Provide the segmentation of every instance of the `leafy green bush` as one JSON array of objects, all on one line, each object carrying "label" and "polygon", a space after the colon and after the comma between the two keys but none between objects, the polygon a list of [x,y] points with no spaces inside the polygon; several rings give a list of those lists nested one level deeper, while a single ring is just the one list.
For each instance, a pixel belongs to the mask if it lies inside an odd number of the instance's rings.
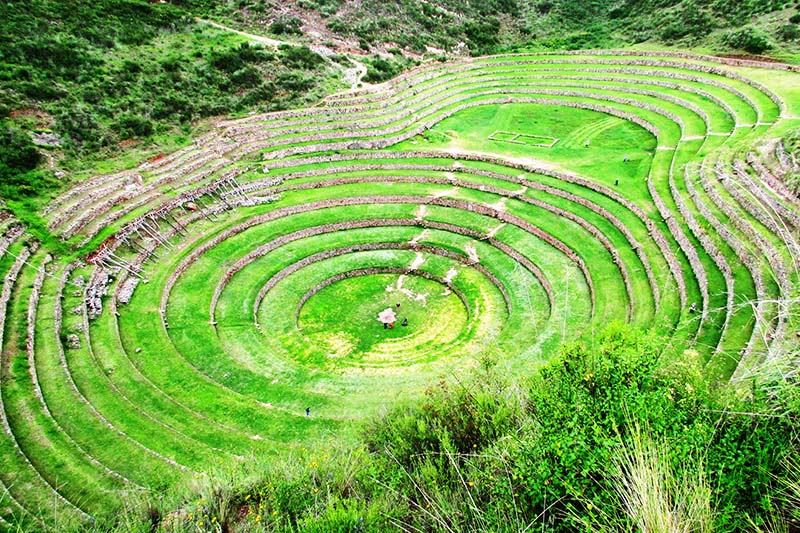
[{"label": "leafy green bush", "polygon": [[[714,519],[719,530],[745,529],[747,517],[757,520],[770,516],[776,495],[774,479],[782,473],[782,457],[797,444],[800,431],[797,420],[798,411],[786,417],[760,416],[775,408],[775,398],[749,397],[745,406],[709,389],[700,364],[689,352],[670,359],[658,339],[620,326],[612,326],[589,346],[581,343],[569,344],[533,378],[526,398],[505,394],[502,387],[490,385],[486,377],[454,388],[441,384],[419,407],[395,410],[370,427],[366,437],[369,448],[378,454],[382,450],[392,458],[385,469],[396,463],[419,485],[434,486],[440,491],[461,492],[465,478],[481,520],[508,518],[511,504],[524,522],[542,521],[548,531],[573,531],[582,527],[580,517],[591,516],[598,507],[613,515],[614,529],[630,528],[630,517],[621,509],[617,498],[618,474],[610,467],[632,437],[632,427],[647,427],[655,440],[669,442],[666,459],[679,477],[705,473],[718,511]],[[420,496],[420,489],[408,484],[398,492]],[[398,473],[384,481],[403,479]]]},{"label": "leafy green bush", "polygon": [[303,21],[295,17],[279,17],[270,24],[269,29],[270,32],[277,35],[297,35],[302,34],[301,26]]},{"label": "leafy green bush", "polygon": [[479,21],[468,21],[463,26],[463,31],[468,41],[469,48],[472,55],[480,55],[490,53],[493,47],[499,43],[500,21],[494,17],[488,17]]},{"label": "leafy green bush", "polygon": [[778,28],[777,33],[778,37],[784,41],[792,41],[796,40],[800,38],[800,27],[794,24],[786,24]]},{"label": "leafy green bush", "polygon": [[515,390],[490,374],[485,376],[480,383],[452,386],[442,381],[434,388],[428,390],[421,404],[407,407],[400,407],[372,422],[364,433],[366,446],[372,452],[379,453],[388,452],[403,468],[412,468],[418,457],[435,456],[448,452],[455,454],[469,454],[484,449],[519,425],[522,413],[521,401]]},{"label": "leafy green bush", "polygon": [[322,65],[325,61],[323,57],[306,46],[289,46],[285,45],[280,47],[281,57],[284,64],[291,68],[297,68],[306,70],[310,70]]},{"label": "leafy green bush", "polygon": [[115,127],[120,133],[120,138],[122,139],[147,137],[153,133],[153,127],[152,122],[147,118],[139,115],[127,114],[120,117]]},{"label": "leafy green bush", "polygon": [[[26,172],[35,169],[42,159],[41,155],[36,148],[30,136],[25,132],[8,124],[2,124],[0,132],[0,165],[0,169],[5,169],[4,178],[13,172]],[[1,179],[0,183],[5,182],[7,179]]]},{"label": "leafy green bush", "polygon": [[723,35],[722,40],[723,44],[731,48],[738,49],[754,54],[760,54],[772,48],[768,38],[761,30],[751,27],[747,27],[738,30],[730,31]]}]

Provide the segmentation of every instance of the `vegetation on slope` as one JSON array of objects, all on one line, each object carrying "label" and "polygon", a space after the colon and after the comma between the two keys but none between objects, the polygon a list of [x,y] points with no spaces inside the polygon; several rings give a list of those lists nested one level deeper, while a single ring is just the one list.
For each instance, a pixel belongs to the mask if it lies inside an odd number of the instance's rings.
[{"label": "vegetation on slope", "polygon": [[[800,129],[796,129],[788,132],[783,141],[786,147],[786,150],[795,161],[800,161]],[[790,172],[783,178],[788,187],[800,198],[800,171],[793,171],[795,172]]]},{"label": "vegetation on slope", "polygon": [[[791,2],[775,0],[752,0],[745,2],[726,0],[657,0],[610,2],[569,0],[539,0],[528,2],[513,0],[493,0],[488,2],[443,0],[429,1],[396,0],[388,2],[366,0],[361,2],[329,0],[304,0],[296,3],[291,28],[315,26],[315,30],[327,31],[332,39],[352,39],[365,49],[382,45],[398,46],[415,53],[431,52],[430,47],[479,55],[494,52],[500,46],[524,44],[544,48],[567,48],[608,47],[650,41],[667,44],[702,45],[719,51],[737,49],[751,53],[761,53],[769,49],[796,49],[798,36],[797,19]],[[233,7],[229,4],[218,5],[210,14],[257,28],[266,20],[279,19],[264,0],[243,0]]]},{"label": "vegetation on slope", "polygon": [[271,110],[297,106],[315,98],[327,80],[326,60],[306,47],[286,46],[276,50],[254,45],[236,34],[197,24],[187,9],[175,5],[132,0],[59,2],[46,0],[11,2],[0,5],[0,61],[3,73],[0,82],[0,111],[3,133],[2,167],[4,174],[2,197],[37,196],[43,192],[42,179],[27,174],[33,160],[7,157],[13,150],[9,143],[31,145],[19,137],[22,131],[33,133],[50,154],[60,149],[75,157],[130,145],[133,139],[144,139],[176,131],[177,127],[188,129],[197,119],[249,110]]},{"label": "vegetation on slope", "polygon": [[[485,373],[464,384],[440,383],[420,405],[398,406],[364,430],[361,448],[321,450],[264,466],[198,477],[190,495],[176,503],[171,495],[150,507],[149,518],[143,522],[138,510],[107,527],[125,530],[282,530],[385,529],[392,526],[438,530],[524,529],[532,524],[543,529],[572,531],[584,524],[614,530],[638,528],[669,513],[682,519],[690,529],[739,530],[772,522],[793,523],[792,506],[782,501],[780,479],[796,479],[784,459],[797,453],[797,391],[778,378],[757,380],[743,398],[730,390],[712,390],[690,351],[674,354],[660,349],[664,342],[620,329],[614,329],[588,347],[575,343],[564,348],[561,357],[523,385],[511,386],[493,372],[491,359],[485,362]],[[187,127],[197,118],[231,109],[249,110],[246,91],[227,94],[229,80],[251,67],[258,80],[290,64],[296,72],[322,72],[324,61],[306,48],[287,48],[274,52],[247,45],[231,34],[218,35],[226,44],[222,53],[203,36],[187,45],[186,34],[159,25],[147,45],[126,44],[120,35],[106,58],[112,74],[96,102],[81,92],[84,85],[53,65],[54,87],[72,86],[83,100],[69,108],[71,92],[44,104],[10,83],[12,103],[26,97],[31,108],[11,109],[2,142],[3,195],[30,231],[44,230],[32,214],[39,199],[55,187],[48,174],[37,169],[44,161],[21,126],[40,130],[39,143],[51,129],[59,134],[61,148],[79,156],[172,131],[173,119]],[[153,117],[161,82],[172,83],[165,89],[191,95],[190,112]],[[220,85],[180,85],[205,65],[218,69]],[[119,65],[126,65],[142,76],[132,83],[133,93],[113,92],[122,75]],[[376,82],[396,71],[396,64],[377,57],[369,61]],[[163,58],[179,49],[193,69],[164,70]],[[630,514],[624,502],[650,498],[654,515]],[[96,122],[75,121],[78,130],[59,129],[83,109],[96,109]],[[151,60],[124,55],[149,51],[158,55],[156,71],[136,71]],[[10,355],[24,361],[22,334],[10,338]],[[20,318],[38,290],[28,300],[24,291],[16,299],[12,315]],[[269,108],[283,106],[282,85],[269,88]],[[723,34],[731,47],[749,41],[747,30]],[[290,20],[269,26],[274,33],[293,34],[299,25]],[[25,427],[17,433],[36,451],[44,447]],[[264,420],[241,417],[236,424],[265,426]],[[18,286],[32,287],[33,271],[28,270]],[[575,46],[564,40],[540,41],[545,46]],[[477,28],[475,36],[495,32],[493,21],[488,28]],[[498,18],[496,36],[509,28]],[[69,446],[51,448],[53,458]],[[136,85],[152,74],[158,81]],[[218,108],[205,97],[223,99]],[[639,485],[638,479],[649,474],[653,479]],[[13,382],[7,388],[13,392],[22,390]],[[486,40],[492,48],[504,40]],[[600,22],[608,15],[597,7]],[[670,6],[677,13],[687,5]],[[255,95],[253,106],[265,101]],[[185,17],[186,29],[195,23]]]},{"label": "vegetation on slope", "polygon": [[[798,36],[795,25],[791,21],[791,3],[772,0],[759,0],[743,2],[727,0],[665,0],[625,1],[612,4],[601,2],[578,3],[564,0],[551,2],[539,2],[532,22],[548,40],[549,45],[578,48],[618,45],[620,40],[626,43],[658,42],[670,45],[701,46],[721,53],[738,51],[753,54],[760,54],[772,49],[796,49]],[[555,21],[565,24],[573,31],[563,36],[545,29]],[[591,19],[598,22],[588,27],[578,22]]]},{"label": "vegetation on slope", "polygon": [[[800,19],[793,4],[775,0],[732,2],[728,0],[655,0],[615,3],[562,0],[466,2],[440,1],[349,2],[305,0],[275,7],[263,0],[243,0],[238,2],[114,0],[65,2],[37,0],[0,4],[0,117],[6,138],[18,129],[35,134],[50,163],[48,173],[64,153],[71,157],[58,165],[73,170],[86,167],[85,157],[101,151],[107,154],[148,139],[172,146],[187,141],[164,136],[189,130],[199,119],[242,112],[283,109],[312,101],[322,95],[340,70],[304,46],[274,50],[252,45],[244,36],[196,23],[194,16],[212,18],[284,38],[303,39],[312,31],[315,40],[346,50],[357,43],[364,52],[382,51],[385,55],[367,57],[365,82],[379,82],[392,77],[410,64],[404,54],[438,50],[479,55],[521,46],[550,49],[622,46],[645,41],[751,53],[796,49],[800,33]],[[24,175],[31,169],[15,168],[13,161],[3,160],[3,167],[15,173],[0,193],[3,198],[37,197],[46,190],[52,192],[52,182],[43,188],[44,176]]]},{"label": "vegetation on slope", "polygon": [[[583,528],[618,531],[657,530],[659,520],[683,520],[678,526],[687,531],[728,531],[799,524],[791,461],[800,446],[800,397],[796,386],[763,375],[746,395],[710,388],[693,353],[671,354],[659,339],[624,326],[612,325],[590,345],[574,343],[563,346],[559,355],[526,383],[512,384],[503,378],[488,357],[477,374],[463,381],[440,382],[417,404],[398,406],[364,426],[361,446],[347,447],[334,444],[274,463],[254,461],[197,477],[186,489],[176,511],[167,503],[151,504],[147,525],[131,507],[124,528],[156,526],[163,531],[371,531],[399,527],[412,531],[519,531],[529,528],[547,531],[573,531]],[[650,515],[625,508],[632,498],[640,511],[651,509]]]}]

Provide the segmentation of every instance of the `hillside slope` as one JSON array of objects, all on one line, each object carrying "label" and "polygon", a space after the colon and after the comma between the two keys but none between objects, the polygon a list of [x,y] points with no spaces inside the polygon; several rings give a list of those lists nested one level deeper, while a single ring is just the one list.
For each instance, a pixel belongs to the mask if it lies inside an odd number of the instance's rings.
[{"label": "hillside slope", "polygon": [[[639,43],[677,45],[721,53],[769,53],[790,61],[797,51],[800,28],[796,3],[767,0],[735,1],[660,0],[608,2],[564,0],[495,0],[480,2],[473,0],[295,0],[274,4],[260,0],[221,2],[206,0],[173,0],[165,3],[140,0],[75,1],[35,0],[0,4],[0,113],[6,133],[2,147],[27,142],[21,132],[33,134],[51,170],[84,168],[86,157],[99,152],[115,153],[148,140],[164,146],[180,146],[196,121],[213,116],[284,109],[310,102],[344,85],[343,72],[354,67],[348,56],[366,64],[365,81],[382,81],[430,54],[485,54],[524,47],[536,49],[565,49],[624,46]],[[4,181],[34,185],[5,188],[0,193],[4,197],[37,196],[53,189],[48,180],[12,177],[31,170],[3,156]],[[330,51],[327,61],[304,47],[277,50],[245,36],[199,22],[195,17],[208,19],[251,32]]]}]

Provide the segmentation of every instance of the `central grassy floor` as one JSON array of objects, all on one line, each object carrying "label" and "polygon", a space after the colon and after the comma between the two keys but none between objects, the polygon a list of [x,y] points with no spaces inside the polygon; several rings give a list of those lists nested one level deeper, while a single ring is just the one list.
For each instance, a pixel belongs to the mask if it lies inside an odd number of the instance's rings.
[{"label": "central grassy floor", "polygon": [[[453,342],[467,326],[468,312],[457,295],[438,282],[415,276],[379,274],[342,280],[322,289],[306,302],[299,315],[298,326],[329,358],[344,363],[382,356],[400,359]],[[387,308],[395,309],[398,320],[393,329],[384,329],[376,314]],[[407,327],[401,324],[405,318],[408,322]]]}]

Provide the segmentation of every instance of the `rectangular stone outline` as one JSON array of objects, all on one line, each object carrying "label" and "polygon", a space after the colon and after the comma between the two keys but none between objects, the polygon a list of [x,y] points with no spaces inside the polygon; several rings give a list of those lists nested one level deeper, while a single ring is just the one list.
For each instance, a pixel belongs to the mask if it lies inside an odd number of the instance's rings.
[{"label": "rectangular stone outline", "polygon": [[[560,140],[557,138],[546,136],[530,134],[517,133],[500,130],[496,130],[487,137],[491,140],[538,147],[551,148]],[[548,143],[536,142],[526,142],[526,139],[546,139],[552,141]],[[512,138],[500,138],[500,136],[506,137],[509,136]]]}]

